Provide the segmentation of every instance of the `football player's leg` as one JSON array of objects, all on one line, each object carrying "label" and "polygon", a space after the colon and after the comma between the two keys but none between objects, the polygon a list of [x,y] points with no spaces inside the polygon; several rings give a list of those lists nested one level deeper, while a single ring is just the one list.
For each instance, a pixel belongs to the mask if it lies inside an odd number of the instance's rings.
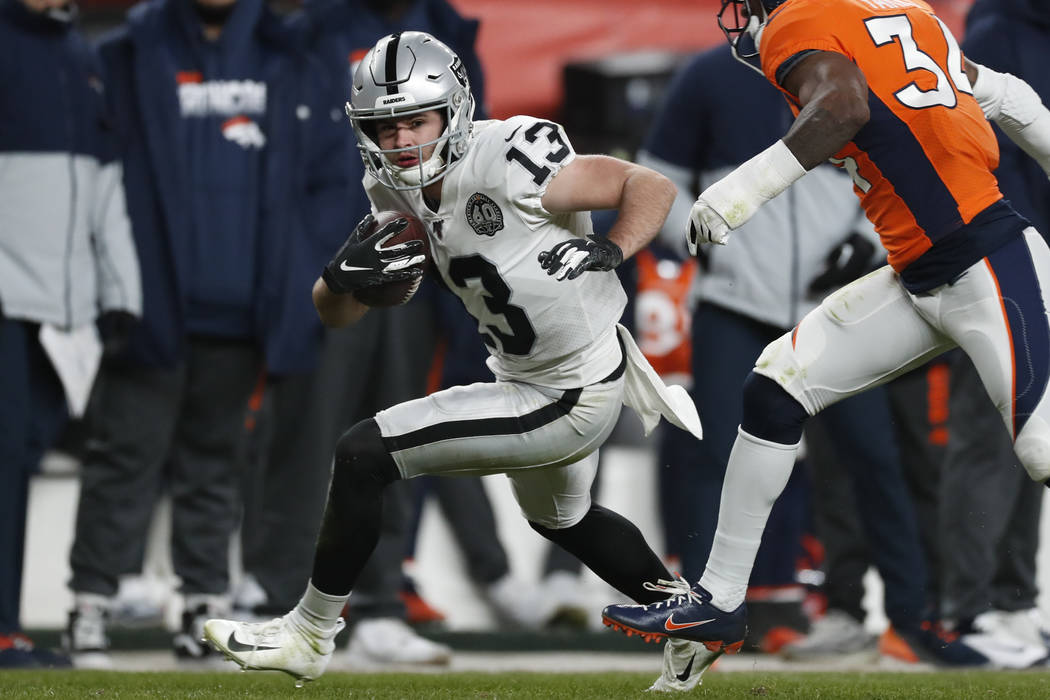
[{"label": "football player's leg", "polygon": [[[689,588],[688,582],[673,580],[660,558],[651,548],[638,528],[626,518],[591,501],[590,493],[598,462],[597,450],[576,463],[556,468],[516,471],[509,475],[515,496],[532,528],[578,558],[604,581],[640,604],[660,604],[672,594],[685,594]],[[650,689],[658,691],[683,691],[695,688],[706,670],[722,653],[721,649],[709,650],[700,643],[672,638],[665,647],[662,672]],[[650,642],[664,635],[642,635]]]},{"label": "football player's leg", "polygon": [[576,462],[597,449],[614,427],[621,407],[623,379],[578,389],[562,390],[515,382],[480,383],[450,388],[381,412],[375,418],[382,432],[383,441],[404,478],[426,475],[483,475],[562,466]]},{"label": "football player's leg", "polygon": [[609,606],[603,616],[613,624],[646,634],[666,634],[711,644],[708,649],[725,648],[730,651],[739,648],[746,630],[744,596],[770,510],[790,476],[804,420],[834,402],[884,382],[950,347],[952,343],[918,314],[890,268],[884,268],[845,287],[804,318],[797,328],[768,345],[756,363],[755,370],[745,383],[742,423],[727,466],[715,537],[704,574],[688,596],[679,596],[673,605],[635,607]]},{"label": "football player's leg", "polygon": [[375,547],[379,536],[383,489],[401,476],[386,448],[375,420],[370,419],[356,424],[340,438],[335,451],[330,489],[316,549],[311,580],[301,600],[291,612],[268,623],[255,624],[224,620],[210,620],[205,623],[205,636],[219,651],[245,668],[281,670],[301,680],[312,680],[323,673],[334,649],[334,638],[343,625],[340,615],[354,583]]},{"label": "football player's leg", "polygon": [[[1023,236],[1004,246],[971,268],[959,281],[944,291],[937,318],[971,358],[986,389],[1001,414],[1019,459],[1033,480],[1045,482],[1050,478],[1050,405],[1047,389],[1050,378],[1050,328],[1047,321],[1047,310],[1050,306],[1050,252],[1041,236],[1030,227]],[[922,307],[926,302],[921,299],[916,302]]]},{"label": "football player's leg", "polygon": [[335,450],[330,488],[316,548],[311,580],[317,589],[333,595],[347,595],[377,544],[382,520],[383,491],[387,485],[400,478],[397,467],[385,447],[375,419],[368,419],[355,425],[340,438]]},{"label": "football player's leg", "polygon": [[794,329],[769,345],[756,362],[755,372],[746,383],[742,424],[727,469],[715,539],[701,585],[711,593],[715,606],[731,612],[743,602],[751,570],[770,509],[789,478],[804,420],[830,404],[884,382],[946,349],[952,344],[918,314],[888,266],[843,288],[829,297]]},{"label": "football player's leg", "polygon": [[524,515],[533,529],[578,558],[599,577],[624,594],[639,602],[652,602],[666,598],[668,593],[646,589],[644,582],[672,579],[662,561],[650,547],[639,529],[625,517],[591,502],[590,491],[598,461],[597,450],[578,462],[561,467],[536,470],[522,470],[508,475],[516,498]]}]

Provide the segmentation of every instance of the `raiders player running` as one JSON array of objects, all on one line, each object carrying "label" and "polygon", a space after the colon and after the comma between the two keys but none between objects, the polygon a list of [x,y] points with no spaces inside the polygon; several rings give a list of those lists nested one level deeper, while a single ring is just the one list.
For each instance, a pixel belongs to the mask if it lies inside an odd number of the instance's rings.
[{"label": "raiders player running", "polygon": [[[461,61],[446,46],[423,32],[406,32],[383,37],[358,65],[347,110],[367,171],[364,184],[375,211],[409,211],[426,222],[435,269],[476,319],[497,381],[453,388],[387,409],[347,430],[336,446],[331,484],[311,580],[299,605],[284,617],[260,625],[211,619],[205,626],[206,639],[245,668],[283,670],[301,680],[317,679],[329,662],[344,603],[376,543],[384,488],[393,481],[414,476],[507,473],[522,512],[535,530],[577,556],[603,579],[640,604],[665,599],[671,577],[633,523],[589,500],[600,447],[613,428],[624,402],[636,409],[650,430],[661,415],[700,437],[699,417],[684,390],[664,386],[618,322],[627,298],[612,268],[647,244],[659,230],[675,195],[674,185],[654,171],[607,156],[576,156],[559,124],[529,117],[472,122],[473,100]],[[392,280],[416,279],[422,274],[421,241],[385,248],[378,244],[405,227],[405,220],[394,220],[367,237],[368,217],[326,267],[313,292],[316,307],[324,323],[337,326],[357,321],[368,309],[351,292]],[[715,656],[693,642],[676,640],[666,651],[664,672],[654,688],[692,689]],[[589,209],[619,209],[619,217],[606,239],[591,235]]]}]

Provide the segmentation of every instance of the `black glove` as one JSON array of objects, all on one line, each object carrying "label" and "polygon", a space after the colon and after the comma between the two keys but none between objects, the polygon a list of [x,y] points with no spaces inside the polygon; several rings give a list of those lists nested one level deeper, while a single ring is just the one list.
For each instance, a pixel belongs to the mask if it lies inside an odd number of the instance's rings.
[{"label": "black glove", "polygon": [[103,355],[103,360],[111,360],[120,355],[127,347],[132,332],[139,319],[133,314],[124,310],[110,310],[102,313],[96,323],[102,343]]},{"label": "black glove", "polygon": [[541,268],[547,271],[548,275],[554,275],[558,280],[578,278],[584,271],[610,271],[623,262],[623,253],[619,246],[606,238],[591,234],[587,239],[575,238],[557,244],[549,251],[540,252],[538,258]]},{"label": "black glove", "polygon": [[853,281],[869,271],[876,248],[873,243],[855,231],[829,252],[825,260],[826,268],[809,283],[808,294],[813,297],[821,297],[831,290]]},{"label": "black glove", "polygon": [[336,294],[346,294],[358,289],[420,277],[424,273],[419,263],[425,262],[422,241],[415,240],[384,247],[387,240],[407,229],[408,221],[403,218],[395,219],[369,235],[369,231],[375,224],[375,218],[370,214],[363,218],[341,248],[323,270],[322,277],[329,289]]}]

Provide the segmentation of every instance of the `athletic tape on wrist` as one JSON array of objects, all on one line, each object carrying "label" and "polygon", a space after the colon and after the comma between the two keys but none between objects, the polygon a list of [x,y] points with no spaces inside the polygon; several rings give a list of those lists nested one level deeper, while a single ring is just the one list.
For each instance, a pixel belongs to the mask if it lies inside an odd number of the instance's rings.
[{"label": "athletic tape on wrist", "polygon": [[702,195],[704,199],[724,219],[731,229],[735,229],[748,220],[761,205],[775,197],[807,172],[783,141],[779,140],[771,146],[739,166],[732,172],[706,190]]}]

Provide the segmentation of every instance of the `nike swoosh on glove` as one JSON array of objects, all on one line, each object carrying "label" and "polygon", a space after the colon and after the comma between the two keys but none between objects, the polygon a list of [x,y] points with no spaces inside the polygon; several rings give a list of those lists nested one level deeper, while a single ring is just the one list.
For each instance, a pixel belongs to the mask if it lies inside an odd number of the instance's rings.
[{"label": "nike swoosh on glove", "polygon": [[587,239],[575,238],[560,242],[548,251],[541,252],[537,257],[541,267],[558,280],[577,278],[586,271],[611,271],[623,261],[623,253],[619,246],[606,238],[591,234]]},{"label": "nike swoosh on glove", "polygon": [[423,254],[423,242],[417,240],[386,246],[387,241],[405,230],[409,223],[404,217],[393,220],[369,235],[368,231],[376,221],[370,213],[360,222],[344,244],[323,270],[322,278],[331,291],[338,294],[346,294],[363,288],[420,277],[424,273],[420,264],[427,260]]},{"label": "nike swoosh on glove", "polygon": [[693,204],[690,214],[690,224],[687,239],[689,253],[694,256],[698,255],[699,245],[710,243],[724,246],[728,241],[731,230],[725,219],[706,202],[702,196]]}]

